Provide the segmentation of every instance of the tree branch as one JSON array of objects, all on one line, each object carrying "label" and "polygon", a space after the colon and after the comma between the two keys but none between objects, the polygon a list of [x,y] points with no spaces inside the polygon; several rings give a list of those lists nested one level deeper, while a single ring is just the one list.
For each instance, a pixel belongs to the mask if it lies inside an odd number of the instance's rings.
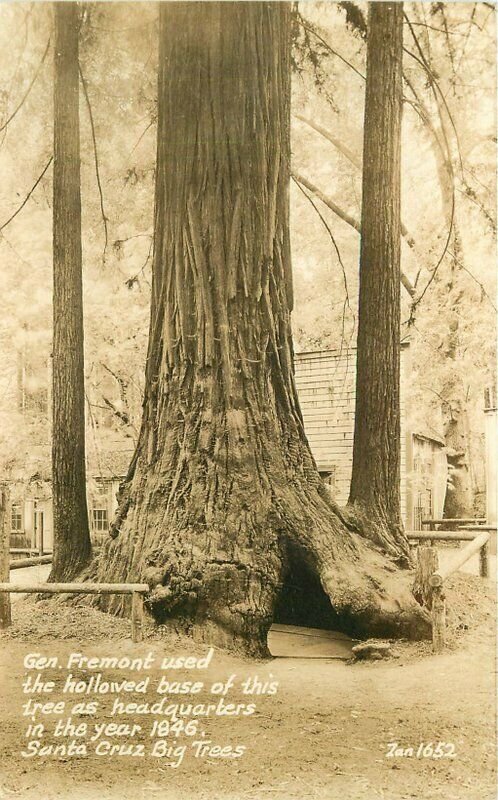
[{"label": "tree branch", "polygon": [[140,143],[148,131],[157,121],[157,119],[153,117],[144,130],[140,135],[138,139],[130,152],[130,156],[132,152],[133,153]]},{"label": "tree branch", "polygon": [[148,253],[145,261],[139,271],[133,276],[125,281],[125,283],[128,289],[131,289],[135,283],[139,281],[139,276],[144,273],[144,271],[151,258],[153,250],[154,242],[154,238],[155,237],[151,236],[150,240]]},{"label": "tree branch", "polygon": [[106,407],[111,410],[116,417],[125,425],[129,425],[130,423],[129,415],[125,412],[118,410],[114,404],[110,400],[104,396],[101,397]]},{"label": "tree branch", "polygon": [[326,195],[315,185],[300,173],[293,169],[292,172],[292,177],[315,195],[337,215],[341,219],[352,227],[359,233],[361,233],[361,226],[359,221],[340,208],[330,197]]},{"label": "tree branch", "polygon": [[4,131],[20,110],[27,99],[40,73],[43,64],[48,53],[51,42],[51,37],[49,37],[43,55],[36,71],[22,98],[17,106],[0,128],[0,134]]},{"label": "tree branch", "polygon": [[21,204],[8,220],[0,226],[0,232],[9,225],[12,220],[20,213],[32,195],[36,188],[43,178],[53,160],[53,156],[51,156],[48,161],[43,170],[39,176]]},{"label": "tree branch", "polygon": [[[414,26],[424,27],[424,28],[445,34],[448,33],[444,29],[438,28],[427,23],[423,22],[419,22],[411,21],[411,25]],[[465,34],[460,32],[452,31],[448,31],[449,35],[460,36],[465,36]],[[405,22],[406,24],[406,19]]]},{"label": "tree branch", "polygon": [[[441,112],[441,101],[445,109],[455,136],[460,167],[463,174],[463,166],[459,136],[455,123],[444,94],[429,63],[428,62],[413,28],[410,20],[405,11],[404,16],[410,30],[415,45],[419,54],[420,59],[406,47],[402,49],[413,59],[422,66],[429,80],[429,84],[433,93],[439,113],[445,139],[446,139]],[[450,155],[449,144],[448,142],[448,155]]]},{"label": "tree branch", "polygon": [[[346,272],[344,264],[336,241],[328,224],[310,195],[303,189],[302,185],[298,182],[294,176],[291,176],[296,185],[312,206],[319,217],[327,232],[330,238],[337,255],[338,260],[342,271],[345,294],[345,300],[343,306],[343,310],[341,322],[341,346],[340,351],[342,355],[343,346],[349,347],[353,336],[356,322],[356,317],[351,307],[348,288]],[[345,312],[347,306],[351,314],[353,323],[349,342],[346,342],[345,335]]]},{"label": "tree branch", "polygon": [[456,255],[453,251],[447,250],[448,254],[452,259],[457,266],[468,274],[472,279],[480,288],[483,296],[485,296],[488,301],[496,313],[497,309],[496,306],[483,284],[462,262]]},{"label": "tree branch", "polygon": [[342,270],[345,293],[347,305],[353,315],[353,319],[355,318],[351,308],[348,288],[346,271],[338,246],[330,228],[330,227],[312,199],[304,190],[301,184],[293,174],[292,179],[298,187],[302,193],[308,200],[316,212],[327,231],[337,255],[338,260]]},{"label": "tree branch", "polygon": [[315,36],[330,53],[338,58],[359,76],[364,80],[366,80],[365,76],[352,64],[345,58],[331,47],[328,43],[317,31],[310,23],[305,22],[304,18],[299,14],[299,24],[309,33]]},{"label": "tree branch", "polygon": [[[331,143],[356,167],[361,170],[362,166],[361,160],[351,151],[331,134],[328,130],[299,114],[293,115],[299,120],[310,126],[314,130],[325,138]],[[401,222],[401,231],[409,246],[413,249],[415,248],[415,242],[413,237],[409,232],[404,224]],[[335,207],[331,210],[335,211]]]},{"label": "tree branch", "polygon": [[[341,219],[352,227],[361,235],[361,226],[359,221],[340,208],[330,197],[325,194],[305,177],[293,169],[292,174],[293,179],[301,184],[316,196],[336,214]],[[402,284],[410,296],[414,299],[416,292],[409,278],[401,270],[400,279]],[[413,250],[414,244],[413,239],[408,236],[405,228],[404,237],[409,245]]]},{"label": "tree branch", "polygon": [[415,312],[418,306],[425,295],[429,287],[435,279],[437,272],[448,250],[453,230],[455,207],[455,196],[453,191],[450,223],[446,240],[442,253],[436,265],[433,269],[425,287],[417,297],[413,300],[410,311],[410,316],[408,322],[409,327],[412,324],[415,316]]},{"label": "tree branch", "polygon": [[104,203],[102,186],[100,176],[99,162],[94,121],[92,109],[90,102],[86,81],[83,74],[80,63],[78,63],[79,72],[84,95],[88,112],[92,137],[96,177],[99,194],[101,214],[103,222],[104,232],[105,238],[102,256],[102,263],[105,264],[106,253],[108,245],[108,236],[107,219],[104,208]]},{"label": "tree branch", "polygon": [[297,114],[292,115],[298,120],[304,123],[321,135],[326,139],[354,165],[358,169],[362,168],[361,159],[354,154],[351,150],[344,145],[326,129],[303,115]]}]

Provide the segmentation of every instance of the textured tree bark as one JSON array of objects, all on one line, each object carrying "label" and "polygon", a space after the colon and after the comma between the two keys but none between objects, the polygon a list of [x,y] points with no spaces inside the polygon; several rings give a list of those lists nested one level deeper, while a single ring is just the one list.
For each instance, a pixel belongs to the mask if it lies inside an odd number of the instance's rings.
[{"label": "textured tree bark", "polygon": [[409,545],[403,532],[401,516],[400,485],[400,167],[402,95],[402,51],[403,3],[370,2],[364,132],[359,305],[357,350],[356,400],[352,476],[349,505],[372,538],[403,563],[410,563]]},{"label": "textured tree bark", "polygon": [[89,560],[91,553],[86,496],[85,461],[84,372],[83,337],[81,223],[78,48],[79,11],[77,3],[56,2],[54,6],[55,32],[53,226],[53,392],[52,475],[54,526],[54,550],[50,581],[70,581]]},{"label": "textured tree bark", "polygon": [[[143,418],[137,449],[125,484],[109,541],[90,573],[99,580],[144,580],[153,587],[147,605],[158,621],[174,623],[200,639],[258,654],[266,653],[266,635],[278,606],[286,605],[286,592],[294,589],[309,602],[311,614],[324,613],[329,624],[364,633],[429,636],[430,622],[411,596],[408,581],[385,556],[344,523],[319,476],[305,436],[294,382],[291,328],[292,288],[289,239],[290,8],[288,3],[160,3],[159,103],[152,305]],[[123,599],[114,598],[104,607],[123,612]]]},{"label": "textured tree bark", "polygon": [[429,609],[432,607],[432,588],[430,581],[432,574],[438,570],[439,564],[437,548],[432,546],[419,546],[417,549],[417,565],[413,589],[414,596],[419,603]]}]

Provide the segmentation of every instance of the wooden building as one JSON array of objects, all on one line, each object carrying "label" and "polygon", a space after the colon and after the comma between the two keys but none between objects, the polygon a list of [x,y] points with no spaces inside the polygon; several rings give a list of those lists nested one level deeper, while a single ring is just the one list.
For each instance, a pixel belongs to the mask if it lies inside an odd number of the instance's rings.
[{"label": "wooden building", "polygon": [[[9,481],[11,497],[11,532],[10,543],[12,548],[28,548],[38,551],[51,552],[53,547],[53,530],[52,497],[50,475],[48,470],[43,475],[39,472],[32,476],[27,483],[14,480]],[[131,450],[111,450],[100,454],[98,462],[89,464],[87,470],[89,476],[87,484],[87,495],[90,529],[93,544],[99,544],[106,535],[117,508],[117,494],[119,486],[126,474],[133,454]]]},{"label": "wooden building", "polygon": [[[298,353],[295,357],[296,383],[307,436],[319,470],[338,503],[343,506],[348,500],[352,466],[355,404],[356,350],[352,348]],[[443,440],[436,435],[412,429],[410,424],[409,393],[410,370],[409,359],[409,344],[405,343],[401,346],[401,490],[402,515],[406,530],[420,529],[423,517],[442,517],[447,480],[447,466]]]}]

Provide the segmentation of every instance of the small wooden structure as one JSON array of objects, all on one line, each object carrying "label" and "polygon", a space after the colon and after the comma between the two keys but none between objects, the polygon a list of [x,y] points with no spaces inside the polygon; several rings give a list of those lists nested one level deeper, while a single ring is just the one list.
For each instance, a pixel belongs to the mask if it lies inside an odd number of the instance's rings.
[{"label": "small wooden structure", "polygon": [[435,653],[441,653],[445,645],[446,611],[444,588],[444,581],[468,562],[476,553],[480,553],[480,577],[488,577],[489,573],[488,558],[488,550],[489,540],[494,530],[496,536],[496,528],[491,526],[474,526],[474,530],[421,532],[411,532],[410,538],[415,538],[422,542],[431,536],[431,540],[462,541],[468,541],[465,547],[457,551],[450,562],[444,567],[439,567],[436,547],[430,546],[418,547],[417,556],[417,568],[413,590],[417,600],[431,611],[432,617],[433,647]]}]

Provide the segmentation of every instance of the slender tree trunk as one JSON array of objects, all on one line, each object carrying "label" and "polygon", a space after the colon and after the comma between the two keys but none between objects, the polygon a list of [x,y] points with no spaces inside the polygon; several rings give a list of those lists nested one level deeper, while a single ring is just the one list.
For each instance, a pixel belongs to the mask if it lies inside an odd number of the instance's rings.
[{"label": "slender tree trunk", "polygon": [[376,2],[369,5],[369,31],[367,45],[367,70],[365,106],[359,300],[355,423],[352,476],[349,504],[376,542],[402,561],[409,561],[409,547],[402,528],[400,493],[400,221],[400,153],[401,147],[403,3]]},{"label": "slender tree trunk", "polygon": [[78,42],[79,10],[77,3],[58,2],[54,4],[55,28],[54,143],[53,257],[54,263],[53,324],[53,410],[52,465],[54,523],[54,556],[50,579],[54,581],[71,580],[89,560],[91,551],[86,496],[85,453],[84,379],[82,287],[79,110]]},{"label": "slender tree trunk", "polygon": [[[294,588],[312,615],[324,612],[328,623],[364,634],[372,632],[423,636],[429,634],[428,620],[410,595],[407,576],[346,525],[320,479],[305,436],[295,388],[290,317],[292,294],[289,236],[290,8],[288,3],[209,3],[160,3],[158,131],[152,306],[143,419],[139,440],[108,543],[90,573],[101,580],[143,579],[153,587],[147,605],[158,621],[179,625],[200,639],[265,654],[266,634],[278,607],[289,613],[288,593]],[[123,612],[122,599],[109,599],[111,610]]]},{"label": "slender tree trunk", "polygon": [[445,368],[446,377],[441,388],[442,406],[442,414],[444,422],[444,434],[447,456],[451,479],[448,483],[444,505],[443,516],[449,518],[471,518],[475,515],[470,442],[467,413],[467,401],[465,389],[465,376],[459,373],[459,362],[461,354],[460,336],[461,316],[460,305],[464,291],[459,287],[458,274],[460,267],[458,262],[463,262],[464,256],[456,215],[453,215],[453,227],[451,236],[453,251],[450,264],[448,277],[441,288],[444,293],[444,301],[447,305],[446,316],[448,321],[443,350],[446,363]]},{"label": "slender tree trunk", "polygon": [[473,468],[467,414],[467,400],[463,376],[459,375],[460,324],[461,320],[460,305],[464,292],[459,286],[458,274],[465,259],[459,228],[456,200],[456,181],[450,148],[451,136],[443,135],[445,127],[444,116],[440,115],[441,131],[438,131],[431,120],[431,113],[412,84],[407,82],[415,98],[424,124],[423,129],[426,133],[432,146],[440,188],[443,215],[450,234],[450,257],[449,276],[439,269],[434,278],[434,289],[440,288],[437,295],[438,311],[443,307],[448,321],[446,335],[440,346],[443,361],[442,373],[448,375],[440,390],[442,400],[441,411],[444,422],[444,436],[447,449],[448,463],[451,468],[451,482],[446,493],[443,516],[449,518],[473,517],[474,513],[475,488],[473,480]]}]

